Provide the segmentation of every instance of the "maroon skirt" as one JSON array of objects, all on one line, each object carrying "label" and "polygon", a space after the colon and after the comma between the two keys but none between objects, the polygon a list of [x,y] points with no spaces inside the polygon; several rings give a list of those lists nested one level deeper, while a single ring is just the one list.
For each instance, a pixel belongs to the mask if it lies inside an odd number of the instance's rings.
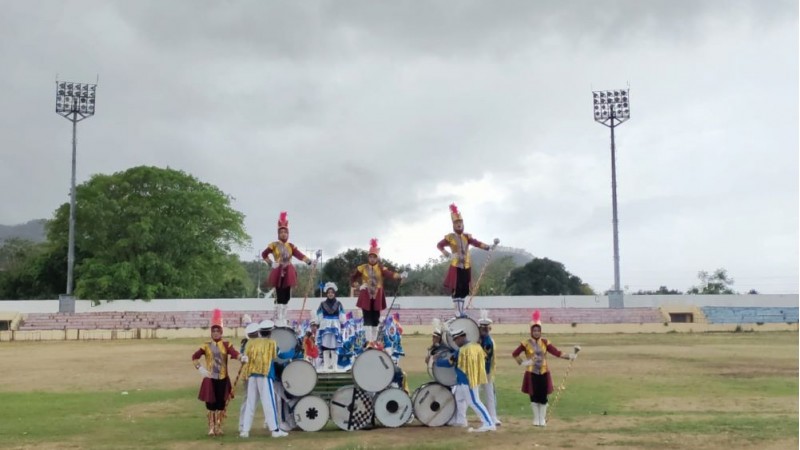
[{"label": "maroon skirt", "polygon": [[[457,268],[451,265],[448,270],[443,285],[448,290],[448,294],[455,290],[457,286]],[[467,278],[466,282],[468,286],[471,282],[471,270],[467,268],[466,273]]]},{"label": "maroon skirt", "polygon": [[[533,373],[526,371],[523,375],[523,381],[521,391],[526,394],[530,395],[534,395],[534,385],[532,377]],[[547,381],[547,395],[552,394],[553,390],[553,385],[551,376],[549,371],[545,374]]]},{"label": "maroon skirt", "polygon": [[[210,378],[204,377],[199,390],[198,399],[207,403],[213,403],[217,402],[216,396],[214,391],[212,379]],[[234,398],[231,387],[230,379],[227,377],[222,381],[226,384],[225,391],[225,400],[229,397]]]}]

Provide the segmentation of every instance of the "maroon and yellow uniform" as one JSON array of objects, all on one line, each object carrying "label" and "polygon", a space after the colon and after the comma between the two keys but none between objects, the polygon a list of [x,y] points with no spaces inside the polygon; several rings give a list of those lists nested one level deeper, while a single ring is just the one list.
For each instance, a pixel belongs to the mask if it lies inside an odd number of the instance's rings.
[{"label": "maroon and yellow uniform", "polygon": [[[235,359],[239,358],[239,352],[231,345],[229,341],[221,340],[216,341],[212,340],[203,344],[192,356],[193,363],[197,366],[200,362],[200,357],[204,358],[203,364],[209,373],[209,377],[204,377],[199,391],[198,398],[208,404],[213,404],[217,406],[215,409],[224,409],[224,403],[227,397],[231,392],[231,387],[227,365],[229,357]],[[220,391],[220,386],[215,389],[213,380],[221,381],[224,385],[224,393]],[[223,398],[218,398],[221,393]]]},{"label": "maroon and yellow uniform", "polygon": [[297,246],[291,243],[278,240],[270,243],[262,253],[262,259],[268,259],[267,256],[272,255],[275,262],[267,280],[268,286],[277,288],[294,287],[297,282],[297,274],[295,269],[291,262],[292,257],[296,258],[308,264],[312,261],[298,250]]},{"label": "maroon and yellow uniform", "polygon": [[[547,365],[546,354],[549,353],[557,357],[562,357],[562,352],[544,338],[535,339],[531,338],[522,342],[511,354],[518,362],[522,362],[521,354],[525,353],[526,358],[532,361],[524,373],[521,391],[531,396],[534,395],[534,384],[532,375],[544,375],[546,378],[546,395],[553,393],[553,385],[551,375]],[[543,393],[535,393],[540,395]]]},{"label": "maroon and yellow uniform", "polygon": [[383,283],[384,278],[390,278],[399,279],[401,275],[387,269],[378,263],[376,264],[365,264],[359,265],[351,275],[351,284],[359,284],[360,286],[358,298],[356,306],[366,311],[381,311],[387,308]]},{"label": "maroon and yellow uniform", "polygon": [[[437,245],[437,249],[441,252],[448,245],[452,254],[450,266],[444,281],[444,286],[451,291],[455,291],[457,287],[457,277],[458,269],[464,269],[466,279],[464,282],[468,287],[471,280],[471,260],[469,252],[469,245],[486,250],[490,250],[490,246],[475,239],[470,233],[456,232],[448,233]],[[463,295],[458,296],[463,298]]]}]

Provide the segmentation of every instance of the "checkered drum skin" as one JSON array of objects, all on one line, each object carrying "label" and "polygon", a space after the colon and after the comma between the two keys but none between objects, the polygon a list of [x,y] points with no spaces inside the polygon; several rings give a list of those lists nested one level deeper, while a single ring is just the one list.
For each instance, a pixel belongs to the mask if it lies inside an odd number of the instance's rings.
[{"label": "checkered drum skin", "polygon": [[331,418],[338,427],[347,431],[359,430],[371,427],[373,423],[374,411],[374,407],[373,394],[362,390],[352,385],[339,388],[334,394],[331,400],[330,405]]}]

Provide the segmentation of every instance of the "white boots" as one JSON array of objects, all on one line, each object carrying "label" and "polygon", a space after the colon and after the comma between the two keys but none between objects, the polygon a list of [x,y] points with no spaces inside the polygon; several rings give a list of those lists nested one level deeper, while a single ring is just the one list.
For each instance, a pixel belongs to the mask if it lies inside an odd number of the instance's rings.
[{"label": "white boots", "polygon": [[462,298],[453,298],[453,302],[455,311],[455,316],[456,318],[465,317],[466,315],[464,311],[464,301],[466,301]]},{"label": "white boots", "polygon": [[334,350],[323,350],[323,366],[322,371],[327,372],[334,372],[336,368],[337,362],[336,354]]},{"label": "white boots", "polygon": [[533,422],[533,426],[540,426],[545,427],[546,425],[547,404],[541,404],[532,402],[531,405],[534,417]]},{"label": "white boots", "polygon": [[286,318],[287,305],[279,304],[275,304],[275,322],[276,326],[285,327],[288,325]]}]

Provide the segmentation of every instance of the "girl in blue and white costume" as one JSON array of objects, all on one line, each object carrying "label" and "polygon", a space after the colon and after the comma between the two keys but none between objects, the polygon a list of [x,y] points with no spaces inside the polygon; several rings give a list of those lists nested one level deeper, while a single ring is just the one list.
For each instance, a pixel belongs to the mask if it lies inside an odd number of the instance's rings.
[{"label": "girl in blue and white costume", "polygon": [[317,318],[320,326],[317,336],[317,342],[318,346],[322,352],[323,360],[323,366],[322,371],[333,372],[338,365],[337,349],[342,346],[342,325],[346,320],[345,311],[343,306],[340,301],[336,298],[337,288],[336,284],[332,282],[325,283],[324,289],[327,298],[320,305],[317,311]]}]

